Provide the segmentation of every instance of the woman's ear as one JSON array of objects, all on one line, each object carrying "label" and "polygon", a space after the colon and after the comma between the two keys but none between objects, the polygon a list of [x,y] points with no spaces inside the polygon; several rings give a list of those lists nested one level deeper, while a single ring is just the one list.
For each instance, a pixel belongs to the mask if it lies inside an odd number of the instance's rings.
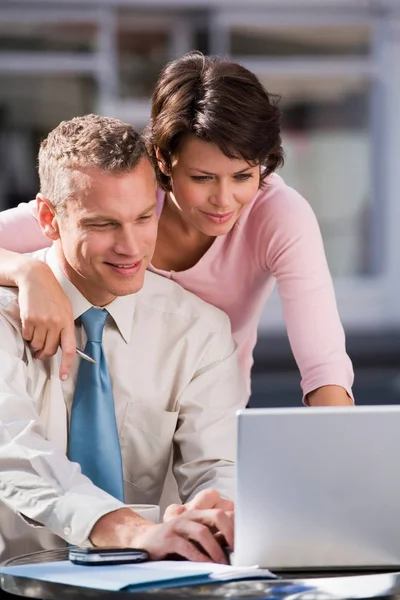
[{"label": "woman's ear", "polygon": [[41,227],[46,237],[54,241],[59,239],[59,230],[57,218],[54,208],[51,204],[49,200],[39,193],[36,197],[37,211],[38,220]]},{"label": "woman's ear", "polygon": [[158,147],[155,149],[155,153],[159,169],[160,169],[163,174],[169,177],[170,176],[170,172],[167,166],[166,166],[164,158],[163,158],[160,150]]}]

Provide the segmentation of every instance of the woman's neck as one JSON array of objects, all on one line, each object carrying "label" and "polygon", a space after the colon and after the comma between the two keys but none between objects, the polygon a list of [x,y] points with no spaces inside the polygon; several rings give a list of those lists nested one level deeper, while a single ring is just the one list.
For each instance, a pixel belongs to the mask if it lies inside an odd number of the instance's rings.
[{"label": "woman's neck", "polygon": [[168,192],[165,194],[165,200],[160,219],[164,217],[164,222],[168,222],[183,236],[199,241],[200,245],[203,245],[211,237],[203,233],[185,218],[182,212]]},{"label": "woman's neck", "polygon": [[159,220],[158,234],[156,248],[153,258],[152,264],[157,268],[164,270],[182,271],[193,267],[202,257],[213,244],[215,237],[208,236],[200,231],[184,218],[181,211],[167,193],[165,197],[165,202]]}]

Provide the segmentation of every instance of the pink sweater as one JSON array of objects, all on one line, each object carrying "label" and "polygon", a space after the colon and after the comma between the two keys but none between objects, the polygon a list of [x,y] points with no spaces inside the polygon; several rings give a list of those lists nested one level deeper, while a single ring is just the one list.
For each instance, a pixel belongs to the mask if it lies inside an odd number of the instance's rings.
[{"label": "pink sweater", "polygon": [[[239,347],[240,365],[250,385],[250,375],[259,319],[265,304],[272,292],[276,279],[290,343],[302,377],[301,384],[304,396],[320,386],[332,384],[344,387],[351,396],[353,373],[351,362],[346,353],[344,333],[338,314],[332,282],[326,260],[319,228],[314,214],[309,204],[277,175],[273,174],[244,211],[234,227],[227,235],[218,237],[207,252],[195,266],[183,272],[169,272],[150,267],[154,272],[172,279],[208,302],[224,310],[230,318],[234,337]],[[43,235],[36,219],[35,201],[0,213],[0,247],[20,252],[30,252],[49,245],[49,240]],[[158,190],[158,210],[161,211],[165,192]]]}]

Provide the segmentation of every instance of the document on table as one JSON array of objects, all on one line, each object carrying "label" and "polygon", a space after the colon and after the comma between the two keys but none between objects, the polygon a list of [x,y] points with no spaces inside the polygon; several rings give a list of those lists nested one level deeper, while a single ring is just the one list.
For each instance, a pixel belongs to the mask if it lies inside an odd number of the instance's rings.
[{"label": "document on table", "polygon": [[237,567],[211,563],[198,563],[186,561],[160,561],[132,564],[105,566],[81,566],[75,565],[69,561],[30,564],[15,566],[0,566],[0,573],[29,578],[50,582],[104,590],[117,591],[129,586],[131,590],[155,587],[168,587],[230,581],[255,577],[270,578],[276,578],[273,574],[266,570],[260,570],[255,567]]}]

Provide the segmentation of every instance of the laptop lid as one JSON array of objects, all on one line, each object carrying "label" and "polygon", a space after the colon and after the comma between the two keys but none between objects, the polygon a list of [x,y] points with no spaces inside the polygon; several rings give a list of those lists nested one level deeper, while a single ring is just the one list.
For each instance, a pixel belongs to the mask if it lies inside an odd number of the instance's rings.
[{"label": "laptop lid", "polygon": [[238,565],[258,565],[272,569],[347,568],[390,566],[400,566],[400,406],[370,406],[366,407],[346,407],[254,409],[238,411],[237,496],[235,518],[235,545],[234,562]]}]

